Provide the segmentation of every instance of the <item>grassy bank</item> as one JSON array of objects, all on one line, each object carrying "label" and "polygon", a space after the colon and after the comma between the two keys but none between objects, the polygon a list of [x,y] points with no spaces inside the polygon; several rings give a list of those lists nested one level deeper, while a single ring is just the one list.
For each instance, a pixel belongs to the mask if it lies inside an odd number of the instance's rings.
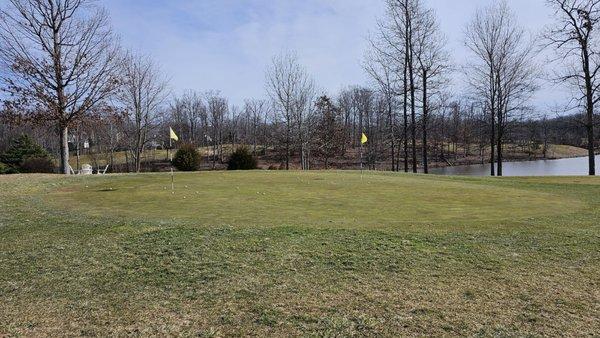
[{"label": "grassy bank", "polygon": [[[549,144],[545,158],[542,147],[534,149],[529,146],[522,146],[514,144],[505,144],[505,161],[524,161],[542,159],[555,159],[579,157],[584,157],[588,154],[586,149],[565,145]],[[448,161],[436,160],[440,155],[435,152],[431,153],[431,166],[438,167],[444,167],[450,165],[462,165],[477,164],[487,161],[489,157],[489,147],[480,154],[477,145],[472,144],[467,152],[462,146],[454,148],[448,145],[443,157]],[[148,171],[164,171],[165,167],[153,168],[153,164],[160,164],[168,161],[170,155],[167,150],[146,150],[142,155],[143,168]],[[359,149],[348,149],[344,157],[333,158],[329,160],[332,168],[350,170],[359,168]],[[107,164],[111,163],[111,154],[85,154],[80,156],[78,165],[92,164],[94,168],[104,169]],[[269,148],[266,153],[257,157],[260,167],[264,169],[271,167],[277,168],[282,167],[282,156]],[[131,162],[131,156],[124,151],[112,153],[112,162],[115,166],[110,170],[121,171],[126,171],[127,158]],[[391,166],[391,158],[385,161],[377,163],[376,167],[381,170],[388,170]],[[201,147],[197,149],[203,157],[211,156],[212,152],[211,147]],[[226,144],[223,149],[226,158],[238,145]],[[325,168],[322,159],[313,159],[312,167]],[[72,154],[69,164],[74,168],[78,168],[76,155]],[[293,155],[291,167],[299,167],[300,159]],[[204,160],[203,164],[205,169],[213,168],[209,160]],[[217,168],[224,168],[223,163],[217,163]],[[262,145],[257,149],[262,150]]]},{"label": "grassy bank", "polygon": [[47,176],[16,176],[0,178],[0,333],[34,335],[150,335],[179,334],[209,336],[236,335],[559,335],[587,335],[600,331],[600,180],[593,178],[519,178],[493,179],[413,176],[377,173],[335,172],[265,172],[231,173],[213,172],[175,175],[175,193],[170,192],[170,177],[164,174],[64,178]]}]

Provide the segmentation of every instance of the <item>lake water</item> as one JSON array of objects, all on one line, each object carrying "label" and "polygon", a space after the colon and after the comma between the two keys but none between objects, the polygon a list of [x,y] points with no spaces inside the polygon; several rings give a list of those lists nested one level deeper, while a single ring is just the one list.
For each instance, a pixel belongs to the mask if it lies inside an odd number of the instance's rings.
[{"label": "lake water", "polygon": [[[576,176],[580,175],[584,176],[588,174],[588,157],[575,158],[552,160],[542,160],[519,162],[503,162],[503,172],[504,176]],[[431,174],[444,175],[481,176],[490,176],[490,164],[483,165],[471,165],[430,169]],[[600,169],[600,154],[596,158],[596,167]]]}]

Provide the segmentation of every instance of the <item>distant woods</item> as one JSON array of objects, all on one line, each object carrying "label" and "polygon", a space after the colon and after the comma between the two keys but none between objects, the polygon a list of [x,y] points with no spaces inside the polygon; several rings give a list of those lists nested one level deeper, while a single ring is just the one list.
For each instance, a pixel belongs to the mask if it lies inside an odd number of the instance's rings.
[{"label": "distant woods", "polygon": [[[369,33],[368,47],[361,65],[370,79],[368,83],[348,86],[336,93],[327,93],[320,89],[318,76],[302,65],[302,59],[295,52],[285,51],[272,58],[259,85],[264,87],[264,96],[233,103],[218,90],[202,89],[173,93],[169,81],[170,77],[151,56],[123,49],[111,29],[108,14],[97,2],[90,0],[8,0],[0,10],[0,87],[1,93],[0,153],[8,148],[11,140],[24,133],[28,134],[58,158],[62,174],[70,174],[70,157],[84,152],[93,159],[101,155],[116,170],[137,172],[154,168],[147,151],[176,148],[183,143],[202,149],[203,165],[212,169],[223,169],[235,149],[242,148],[272,168],[295,169],[358,168],[361,133],[368,134],[369,142],[362,148],[364,164],[371,169],[429,173],[430,167],[478,162],[490,163],[490,175],[503,175],[503,161],[514,158],[516,149],[531,154],[536,151],[546,157],[549,144],[556,143],[588,148],[590,174],[595,175],[594,156],[599,141],[597,133],[598,71],[600,67],[598,41],[599,0],[547,0],[547,6],[553,10],[555,22],[537,37],[520,26],[517,17],[505,1],[498,0],[472,14],[462,40],[469,53],[467,60],[454,60],[436,13],[427,0],[385,0],[386,10]],[[529,100],[548,77],[568,89],[570,104],[558,113],[536,109]],[[168,127],[178,132],[180,143],[169,141]],[[549,63],[553,71],[549,74],[541,73],[542,63]],[[118,158],[125,156],[125,165],[117,169]],[[551,61],[544,58],[549,54],[555,56]]]}]

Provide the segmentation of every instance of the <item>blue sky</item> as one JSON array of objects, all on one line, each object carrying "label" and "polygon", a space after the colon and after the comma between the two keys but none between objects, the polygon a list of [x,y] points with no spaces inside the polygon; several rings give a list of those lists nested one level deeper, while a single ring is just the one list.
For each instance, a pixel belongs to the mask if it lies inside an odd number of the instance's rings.
[{"label": "blue sky", "polygon": [[273,0],[248,0],[157,1],[141,0],[130,1],[110,0],[104,2],[112,15],[115,28],[121,35],[124,45],[137,50],[142,50],[154,56],[169,74],[175,91],[186,89],[208,90],[217,88],[238,104],[246,97],[264,97],[264,72],[272,56],[285,50],[295,50],[303,63],[324,90],[335,91],[346,84],[363,83],[367,80],[360,66],[365,47],[365,38],[383,7],[378,1],[318,0]]},{"label": "blue sky", "polygon": [[[155,58],[169,78],[175,94],[187,89],[203,90],[220,90],[236,104],[241,104],[245,98],[264,97],[264,72],[273,55],[285,50],[294,50],[322,90],[334,94],[342,87],[355,84],[368,84],[368,79],[360,65],[367,46],[366,37],[375,27],[376,19],[384,14],[384,0],[99,0],[110,12],[115,30],[121,37],[124,46],[150,55]],[[492,0],[424,0],[428,5],[436,10],[443,30],[448,38],[454,62],[459,65],[465,61],[466,51],[462,44],[463,30],[478,7],[484,6]],[[519,22],[533,33],[539,32],[548,21],[551,13],[544,5],[545,0],[507,0],[517,14]],[[551,105],[561,96],[557,89],[545,88],[535,98],[536,105],[542,107]],[[0,0],[1,5],[8,0]]]}]

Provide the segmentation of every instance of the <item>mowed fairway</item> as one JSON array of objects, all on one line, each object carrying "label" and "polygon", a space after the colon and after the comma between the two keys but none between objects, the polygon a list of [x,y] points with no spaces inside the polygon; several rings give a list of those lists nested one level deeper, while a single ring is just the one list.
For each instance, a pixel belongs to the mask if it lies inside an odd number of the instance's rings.
[{"label": "mowed fairway", "polygon": [[463,178],[377,173],[337,172],[209,172],[175,175],[175,193],[168,174],[130,175],[98,177],[11,176],[0,179],[0,335],[158,335],[177,334],[206,336],[257,335],[395,336],[400,335],[594,335],[600,331],[600,180],[593,178]]}]

